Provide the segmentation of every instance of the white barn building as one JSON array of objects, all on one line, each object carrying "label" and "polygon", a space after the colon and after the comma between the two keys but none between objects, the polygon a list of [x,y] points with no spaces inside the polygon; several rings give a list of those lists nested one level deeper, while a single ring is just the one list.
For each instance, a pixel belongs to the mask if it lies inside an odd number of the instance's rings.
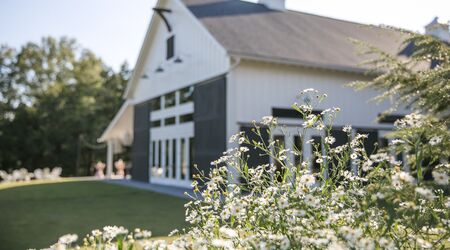
[{"label": "white barn building", "polygon": [[[401,49],[401,35],[391,30],[284,9],[284,0],[261,0],[258,4],[236,0],[158,0],[131,79],[124,95],[125,102],[99,140],[108,144],[108,174],[112,171],[113,154],[120,151],[123,145],[132,145],[132,179],[159,184],[186,187],[190,185],[195,163],[201,169],[210,169],[210,162],[218,158],[228,147],[228,137],[240,131],[247,131],[252,121],[267,115],[277,116],[290,132],[286,137],[277,137],[288,145],[298,142],[297,129],[301,121],[291,108],[300,90],[307,88],[314,88],[329,94],[328,101],[316,111],[334,106],[342,109],[336,121],[336,135],[339,144],[339,132],[344,125],[351,124],[356,131],[370,134],[368,144],[376,142],[386,143],[383,139],[384,134],[393,128],[392,119],[405,113],[400,112],[380,122],[376,120],[379,114],[389,108],[389,102],[376,105],[367,101],[377,94],[369,90],[358,92],[343,85],[358,79],[368,79],[364,72],[368,69],[360,64],[366,59],[358,54],[356,48],[348,38],[361,40],[392,53],[398,53]],[[315,134],[308,134],[304,141],[322,136],[319,131]],[[303,144],[305,157],[310,156],[312,150]]]}]

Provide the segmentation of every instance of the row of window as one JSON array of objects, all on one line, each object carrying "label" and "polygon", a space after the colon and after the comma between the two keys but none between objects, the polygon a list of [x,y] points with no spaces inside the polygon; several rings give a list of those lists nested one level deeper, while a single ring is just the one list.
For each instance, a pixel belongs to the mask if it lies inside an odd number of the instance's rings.
[{"label": "row of window", "polygon": [[[152,141],[151,144],[151,157],[150,161],[152,165],[152,176],[167,178],[173,179],[177,179],[177,171],[179,174],[181,179],[191,179],[194,171],[193,167],[194,163],[194,139],[192,136],[191,138],[171,139]],[[180,143],[180,152],[177,152],[177,144]],[[179,165],[176,163],[179,157]]]},{"label": "row of window", "polygon": [[[157,128],[163,126],[168,126],[176,124],[176,118],[174,115],[173,117],[169,117],[164,119],[151,121],[150,123],[150,127],[153,128]],[[193,113],[188,113],[190,114],[186,114],[178,116],[178,123],[180,124],[193,121]],[[162,120],[163,122],[165,124],[162,124]]]},{"label": "row of window", "polygon": [[[288,144],[287,139],[297,151],[304,152],[306,147],[310,147],[309,152],[319,151],[320,153],[323,149],[323,138],[319,135],[315,135],[310,138],[315,142],[314,144],[319,146],[317,149],[313,148],[312,144],[304,144],[303,138],[299,135],[286,136],[284,135],[274,135],[273,138],[277,143],[280,148],[285,148]],[[377,153],[378,148],[387,146],[388,140],[379,134],[379,132],[375,129],[367,129],[357,128],[354,132],[362,134],[367,134],[368,138],[364,140],[364,149],[370,154]],[[250,155],[249,162],[249,166],[255,166],[269,163],[269,157],[263,156],[263,152],[249,147],[250,151],[246,154]],[[337,140],[333,143],[333,147],[342,145],[348,142],[348,136],[346,132],[343,132],[341,128],[335,128],[331,130],[331,135]],[[310,158],[312,164],[311,168],[314,173],[320,171],[320,164],[316,162],[317,158],[315,155],[311,155]],[[248,135],[250,140],[257,140],[260,139],[247,132],[251,129],[248,127],[241,127],[241,131],[245,131]],[[301,164],[302,157],[294,154],[293,158],[295,166]],[[261,136],[267,144],[269,139],[270,135],[263,132]],[[403,156],[400,154],[396,155],[396,159],[403,162]],[[281,169],[281,164],[277,161],[274,162],[278,169]],[[278,146],[275,150],[279,150]],[[305,155],[303,156],[307,157],[309,156]]]},{"label": "row of window", "polygon": [[[155,111],[160,110],[163,108],[168,108],[176,106],[178,104],[183,104],[188,103],[193,101],[194,86],[190,86],[171,92],[167,94],[153,98],[150,102],[150,105],[151,111]],[[177,101],[177,91],[179,97]]]},{"label": "row of window", "polygon": [[[383,137],[379,137],[377,130],[356,129],[356,133],[367,134],[368,138],[364,142],[364,147],[366,151],[370,154],[376,153],[378,148],[386,147],[388,144],[388,140]],[[337,140],[333,143],[333,147],[339,146],[348,143],[348,137],[346,133],[339,129],[333,129],[330,134]],[[299,151],[303,152],[302,148],[303,148],[301,137],[299,135],[295,135],[292,139],[293,139],[294,148]],[[321,136],[317,135],[310,138],[314,141],[314,144],[318,145],[317,151],[322,152],[322,145],[323,141]],[[316,162],[317,158],[314,154],[312,157],[312,172],[320,172],[320,164]],[[285,135],[275,135],[274,140],[278,141],[278,145],[283,148],[286,146],[285,141]],[[295,155],[294,160],[295,165],[299,165],[301,160],[301,156]],[[403,157],[402,154],[396,155],[396,160],[403,161]],[[312,147],[313,143],[311,143],[311,153],[315,152],[316,149]],[[275,162],[278,168],[282,168],[279,162]]]}]

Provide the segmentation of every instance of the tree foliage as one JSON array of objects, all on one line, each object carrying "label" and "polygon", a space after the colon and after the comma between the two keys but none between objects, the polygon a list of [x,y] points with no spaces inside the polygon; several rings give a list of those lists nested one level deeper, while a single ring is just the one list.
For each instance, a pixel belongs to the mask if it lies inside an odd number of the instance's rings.
[{"label": "tree foliage", "polygon": [[61,166],[65,175],[82,174],[88,173],[91,163],[104,157],[106,151],[100,146],[92,146],[121,104],[121,96],[130,72],[127,64],[123,64],[118,73],[107,66],[89,50],[83,49],[74,40],[66,38],[56,39],[48,37],[42,39],[40,43],[28,43],[18,50],[7,46],[0,46],[0,169],[12,169],[20,167],[24,167],[30,170],[37,168]]},{"label": "tree foliage", "polygon": [[356,41],[361,47],[365,54],[374,55],[376,59],[366,62],[374,67],[370,73],[376,73],[376,77],[369,81],[356,81],[349,85],[359,89],[371,88],[379,90],[381,94],[375,97],[374,101],[381,101],[388,98],[394,102],[394,107],[389,112],[401,106],[409,108],[413,113],[396,122],[397,130],[389,136],[397,142],[389,147],[399,153],[406,152],[411,156],[405,159],[419,180],[428,176],[430,178],[432,169],[437,165],[450,159],[450,133],[449,129],[450,119],[450,45],[431,36],[402,31],[407,37],[404,44],[403,56],[393,55],[362,42]]},{"label": "tree foliage", "polygon": [[376,73],[378,76],[369,81],[356,81],[350,85],[358,89],[371,88],[379,90],[383,93],[373,99],[377,101],[381,101],[387,98],[391,98],[395,103],[395,107],[401,106],[407,106],[418,112],[423,113],[430,114],[448,122],[450,115],[449,109],[450,105],[450,47],[447,43],[428,35],[424,35],[403,31],[408,38],[404,41],[406,55],[400,57],[388,53],[360,41],[354,41],[363,48],[363,54],[374,55],[376,59],[366,62],[373,66],[373,70],[368,73]]}]

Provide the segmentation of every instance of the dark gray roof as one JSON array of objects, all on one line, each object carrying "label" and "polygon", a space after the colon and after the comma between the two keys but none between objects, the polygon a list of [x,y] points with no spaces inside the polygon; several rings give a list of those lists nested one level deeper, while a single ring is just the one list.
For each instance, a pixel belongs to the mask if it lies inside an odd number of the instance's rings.
[{"label": "dark gray roof", "polygon": [[354,44],[348,38],[360,40],[371,44],[393,54],[397,54],[400,49],[402,41],[402,35],[398,32],[389,29],[346,21],[295,11],[277,11],[268,8],[264,5],[236,0],[182,0],[193,14],[197,17],[216,39],[229,53],[250,58],[299,64],[341,70],[360,71],[366,68],[360,64],[366,59],[357,54],[357,50]]}]

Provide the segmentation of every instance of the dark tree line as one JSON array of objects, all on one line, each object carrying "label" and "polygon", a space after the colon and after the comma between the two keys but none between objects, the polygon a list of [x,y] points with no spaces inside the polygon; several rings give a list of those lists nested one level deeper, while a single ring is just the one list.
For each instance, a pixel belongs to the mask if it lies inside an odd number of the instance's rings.
[{"label": "dark tree line", "polygon": [[56,39],[49,37],[42,39],[40,43],[28,43],[19,49],[4,46],[0,46],[0,169],[9,170],[23,167],[29,169],[59,166],[63,168],[63,175],[81,175],[88,174],[93,163],[105,157],[106,149],[95,142],[121,105],[122,100],[121,96],[131,72],[125,62],[117,73],[106,65],[90,51],[82,48],[74,40],[66,38]]}]

